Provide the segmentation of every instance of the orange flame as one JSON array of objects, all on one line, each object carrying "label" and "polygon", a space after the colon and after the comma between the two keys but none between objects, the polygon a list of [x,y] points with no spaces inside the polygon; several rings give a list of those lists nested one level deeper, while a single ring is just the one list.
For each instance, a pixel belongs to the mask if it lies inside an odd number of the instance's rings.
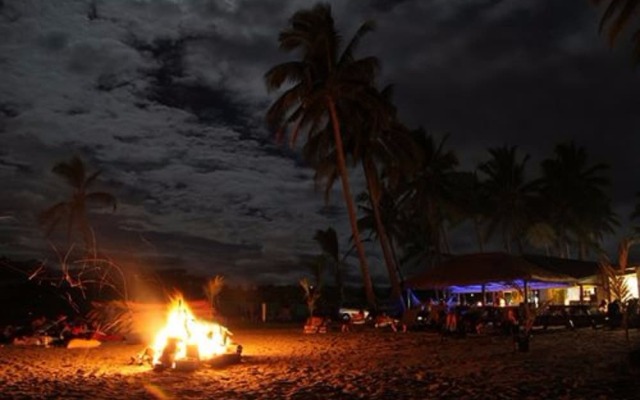
[{"label": "orange flame", "polygon": [[203,361],[209,360],[218,355],[225,354],[230,343],[231,333],[224,327],[216,323],[196,319],[191,310],[180,295],[172,300],[165,326],[157,334],[152,347],[154,356],[153,365],[158,364],[163,353],[168,346],[175,344],[174,360],[183,360],[194,356],[193,348],[197,350],[196,358]]}]

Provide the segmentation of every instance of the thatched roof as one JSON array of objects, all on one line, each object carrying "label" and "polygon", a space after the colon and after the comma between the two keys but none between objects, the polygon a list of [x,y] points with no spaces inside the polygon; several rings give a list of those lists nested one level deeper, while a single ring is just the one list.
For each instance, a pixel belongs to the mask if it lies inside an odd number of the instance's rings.
[{"label": "thatched roof", "polygon": [[535,264],[540,267],[550,271],[556,272],[568,275],[576,279],[583,284],[601,284],[601,276],[600,263],[593,261],[580,260],[538,255],[523,255],[524,259]]},{"label": "thatched roof", "polygon": [[553,271],[543,268],[521,256],[517,256],[504,253],[478,253],[453,257],[406,281],[406,287],[418,289],[443,288],[458,285],[477,285],[495,282],[511,282],[515,281],[573,283],[577,279],[567,274]]}]

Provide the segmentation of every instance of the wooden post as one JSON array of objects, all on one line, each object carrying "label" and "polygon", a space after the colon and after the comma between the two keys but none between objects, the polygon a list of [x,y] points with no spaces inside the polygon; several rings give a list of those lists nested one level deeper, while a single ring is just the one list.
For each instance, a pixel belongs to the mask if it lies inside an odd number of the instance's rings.
[{"label": "wooden post", "polygon": [[482,284],[481,289],[482,289],[482,293],[481,304],[483,307],[486,305],[486,288],[485,284]]},{"label": "wooden post", "polygon": [[638,289],[639,297],[640,295],[640,266],[637,266],[636,269],[636,276]]},{"label": "wooden post", "polygon": [[528,287],[527,282],[528,281],[524,280],[524,303],[527,304],[528,304]]},{"label": "wooden post", "polygon": [[579,284],[579,296],[580,296],[579,300],[579,304],[582,305],[583,305],[584,293],[584,288],[582,284]]},{"label": "wooden post", "polygon": [[407,301],[406,308],[407,310],[411,308],[411,298],[412,294],[411,290],[407,288],[406,291],[406,303]]}]

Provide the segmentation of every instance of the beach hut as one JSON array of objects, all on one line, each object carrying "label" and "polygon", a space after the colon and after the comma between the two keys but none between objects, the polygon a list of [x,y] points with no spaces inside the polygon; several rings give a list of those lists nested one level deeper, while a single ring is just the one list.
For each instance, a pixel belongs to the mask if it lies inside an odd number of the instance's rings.
[{"label": "beach hut", "polygon": [[[601,271],[600,265],[597,261],[580,260],[538,255],[527,255],[521,256],[526,260],[533,263],[538,266],[547,270],[568,275],[575,279],[574,284],[566,288],[562,296],[562,303],[567,305],[571,304],[598,303],[603,299],[607,298],[605,280]],[[542,295],[551,298],[551,291],[545,291]]]},{"label": "beach hut", "polygon": [[576,284],[577,279],[571,275],[547,269],[540,266],[524,257],[500,252],[493,253],[479,253],[456,256],[449,259],[428,269],[422,273],[407,280],[406,287],[414,289],[446,289],[454,293],[482,293],[481,303],[486,303],[485,293],[490,292],[496,292],[522,290],[526,299],[530,290],[537,290],[553,288],[565,288]]}]

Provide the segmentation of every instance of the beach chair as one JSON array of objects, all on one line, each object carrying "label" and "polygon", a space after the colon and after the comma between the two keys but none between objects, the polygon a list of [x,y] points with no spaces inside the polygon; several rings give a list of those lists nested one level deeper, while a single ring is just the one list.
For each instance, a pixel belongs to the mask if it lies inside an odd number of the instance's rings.
[{"label": "beach chair", "polygon": [[307,320],[303,330],[305,334],[318,333],[327,333],[328,319],[322,317],[318,317],[314,316],[315,317],[309,317]]}]

